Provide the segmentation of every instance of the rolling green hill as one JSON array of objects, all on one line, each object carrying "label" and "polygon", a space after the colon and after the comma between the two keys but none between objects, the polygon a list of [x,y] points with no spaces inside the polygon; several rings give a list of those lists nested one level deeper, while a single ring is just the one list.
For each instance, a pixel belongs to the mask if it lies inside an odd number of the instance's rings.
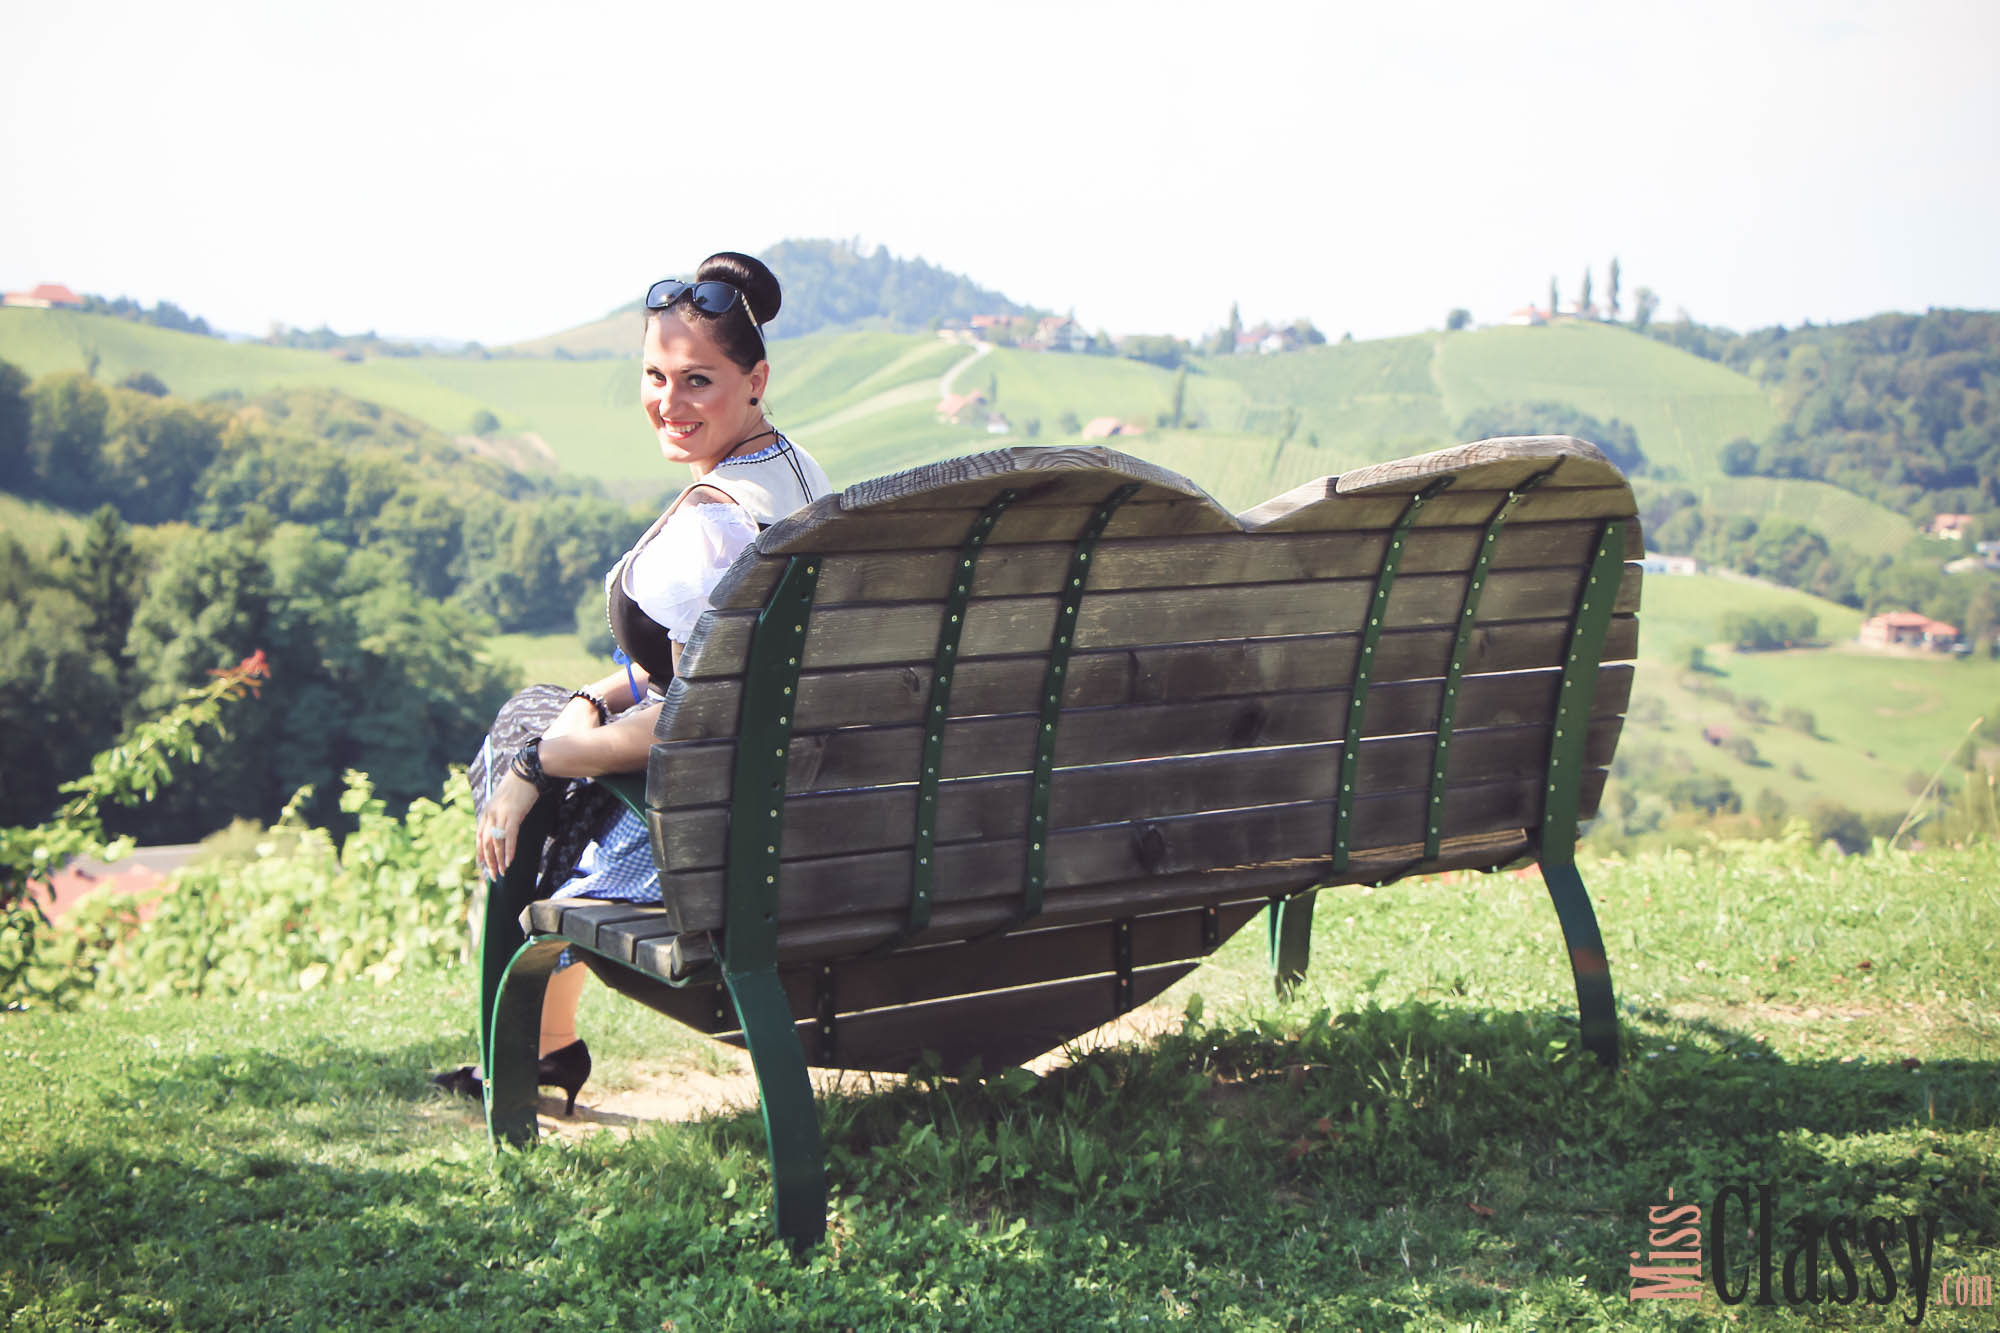
[{"label": "rolling green hill", "polygon": [[[775,419],[818,453],[837,483],[1001,442],[1059,443],[1064,421],[1113,416],[1143,429],[1114,443],[1194,478],[1225,503],[1241,509],[1313,477],[1451,443],[1466,413],[1508,402],[1552,400],[1632,424],[1660,477],[1641,485],[1689,485],[1711,511],[1796,518],[1872,555],[1897,552],[1915,532],[1908,520],[1881,506],[1820,482],[1722,476],[1716,460],[1723,445],[1737,437],[1761,438],[1778,419],[1765,390],[1740,373],[1614,326],[1571,324],[1545,328],[1507,328],[1323,346],[1270,357],[1199,358],[1188,367],[1182,416],[1196,428],[1164,431],[1156,423],[1172,406],[1177,372],[1127,359],[1000,349],[964,366],[951,383],[956,392],[990,391],[1013,433],[995,437],[981,421],[952,426],[934,413],[942,378],[969,355],[966,346],[919,334],[823,333],[772,344]],[[463,433],[479,411],[492,411],[507,434],[539,436],[560,469],[616,484],[661,484],[657,453],[636,404],[637,361],[426,356],[349,361],[317,352],[228,343],[73,311],[0,310],[0,356],[34,375],[95,365],[101,379],[149,370],[184,397],[321,384],[407,412],[442,431]],[[622,346],[637,346],[630,318],[613,316]]]},{"label": "rolling green hill", "polygon": [[[1621,780],[1639,790],[1662,791],[1673,779],[1698,773],[1728,778],[1747,808],[1768,788],[1796,814],[1816,799],[1830,800],[1867,814],[1901,813],[1916,799],[1907,786],[1914,772],[1928,776],[1964,739],[1969,725],[2000,702],[2000,663],[1930,654],[1890,655],[1862,651],[1852,642],[1863,617],[1854,610],[1799,592],[1717,575],[1648,577],[1641,609],[1641,659],[1632,714],[1619,750],[1633,771]],[[1824,647],[1765,653],[1737,653],[1720,643],[1722,619],[1731,612],[1767,613],[1800,608],[1816,614]],[[1752,764],[1703,738],[1710,728],[1751,740],[1759,762]],[[1781,723],[1784,709],[1809,710],[1817,723],[1813,736]],[[1738,706],[1747,699],[1763,700],[1769,721],[1752,721]],[[1687,671],[1689,648],[1704,646],[1707,671]]]}]

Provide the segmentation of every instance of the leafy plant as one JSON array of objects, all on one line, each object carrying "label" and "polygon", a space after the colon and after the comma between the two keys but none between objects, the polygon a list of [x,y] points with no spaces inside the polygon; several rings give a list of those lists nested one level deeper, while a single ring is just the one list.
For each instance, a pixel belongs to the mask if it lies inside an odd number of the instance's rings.
[{"label": "leafy plant", "polygon": [[61,786],[71,797],[50,819],[34,827],[0,829],[0,1004],[12,1009],[36,1002],[60,1004],[72,1000],[83,980],[70,955],[60,960],[44,956],[51,922],[32,892],[35,886],[81,855],[115,860],[130,850],[130,839],[107,840],[103,824],[106,803],[129,805],[151,800],[170,779],[174,765],[201,761],[203,733],[220,732],[223,704],[255,692],[269,672],[261,649],[230,669],[213,672],[212,682],[189,693],[156,717],[140,722],[116,745],[93,758],[90,772]]}]

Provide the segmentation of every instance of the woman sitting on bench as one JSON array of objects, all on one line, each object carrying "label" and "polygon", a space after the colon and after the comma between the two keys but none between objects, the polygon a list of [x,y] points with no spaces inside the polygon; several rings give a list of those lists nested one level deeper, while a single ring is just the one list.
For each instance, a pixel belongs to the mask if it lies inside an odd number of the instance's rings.
[{"label": "woman sitting on bench", "polygon": [[[547,849],[519,846],[522,822],[543,793],[572,785],[571,780],[645,769],[658,711],[680,650],[719,577],[761,529],[831,490],[820,465],[771,426],[762,405],[770,374],[762,328],[781,308],[781,287],[769,268],[753,257],[726,251],[704,261],[691,284],[667,278],[647,292],[641,402],[667,460],[687,464],[694,480],[606,577],[607,613],[629,665],[568,695],[552,686],[531,687],[505,705],[470,774],[479,807],[476,854],[482,872],[497,882],[521,852],[542,855],[541,890],[545,896],[655,902],[661,900],[648,834],[643,822],[603,791],[579,784],[566,796]],[[591,1069],[588,1049],[576,1034],[576,1013],[587,969],[571,964],[554,973],[544,997],[538,1082],[568,1093],[567,1115]],[[436,1084],[465,1095],[482,1096],[480,1070],[468,1066],[435,1076]]]}]

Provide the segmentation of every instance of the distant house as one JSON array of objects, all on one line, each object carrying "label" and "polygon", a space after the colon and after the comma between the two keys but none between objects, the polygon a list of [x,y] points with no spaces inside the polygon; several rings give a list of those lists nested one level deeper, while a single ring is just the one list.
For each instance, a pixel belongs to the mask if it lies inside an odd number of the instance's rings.
[{"label": "distant house", "polygon": [[49,309],[80,309],[83,305],[82,299],[64,285],[55,283],[42,283],[28,291],[6,293],[0,299],[0,306]]},{"label": "distant house", "polygon": [[993,337],[1003,337],[1008,336],[1015,321],[1014,317],[1006,314],[980,314],[971,317],[970,328],[975,337],[983,340]]},{"label": "distant house", "polygon": [[1649,574],[1673,575],[1680,576],[1697,574],[1699,570],[1698,562],[1695,557],[1683,555],[1668,555],[1648,552],[1639,561],[1642,571]]},{"label": "distant house", "polygon": [[1135,423],[1124,422],[1114,417],[1098,417],[1085,424],[1081,432],[1081,437],[1086,440],[1105,439],[1117,436],[1136,436],[1144,433],[1143,427]]},{"label": "distant house", "polygon": [[959,425],[969,412],[986,404],[987,398],[984,392],[975,392],[968,394],[948,394],[941,398],[935,412],[939,420]]},{"label": "distant house", "polygon": [[1288,326],[1274,326],[1268,323],[1261,323],[1253,327],[1239,331],[1236,337],[1234,351],[1239,355],[1257,354],[1270,355],[1294,349],[1299,345],[1299,334],[1295,328]]},{"label": "distant house", "polygon": [[1090,337],[1074,319],[1058,316],[1049,316],[1040,320],[1033,338],[1035,345],[1054,351],[1080,353],[1088,351],[1090,344]]},{"label": "distant house", "polygon": [[1863,646],[1880,648],[1897,647],[1915,647],[1947,652],[1958,644],[1961,635],[1957,626],[1908,611],[1879,613],[1864,623],[1856,639]]},{"label": "distant house", "polygon": [[1535,306],[1531,305],[1513,311],[1504,319],[1504,324],[1514,326],[1538,326],[1545,325],[1549,319],[1548,313]]},{"label": "distant house", "polygon": [[1968,514],[1940,513],[1933,518],[1927,530],[1930,537],[1947,540],[1963,541],[1973,520],[1973,516]]}]

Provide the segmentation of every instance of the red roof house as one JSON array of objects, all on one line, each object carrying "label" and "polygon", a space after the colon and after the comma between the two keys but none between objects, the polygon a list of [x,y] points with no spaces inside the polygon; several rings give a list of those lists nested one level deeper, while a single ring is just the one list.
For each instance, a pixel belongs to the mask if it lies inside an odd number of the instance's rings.
[{"label": "red roof house", "polygon": [[83,301],[66,286],[56,283],[42,283],[27,292],[6,292],[0,303],[12,307],[41,308],[82,308]]}]

